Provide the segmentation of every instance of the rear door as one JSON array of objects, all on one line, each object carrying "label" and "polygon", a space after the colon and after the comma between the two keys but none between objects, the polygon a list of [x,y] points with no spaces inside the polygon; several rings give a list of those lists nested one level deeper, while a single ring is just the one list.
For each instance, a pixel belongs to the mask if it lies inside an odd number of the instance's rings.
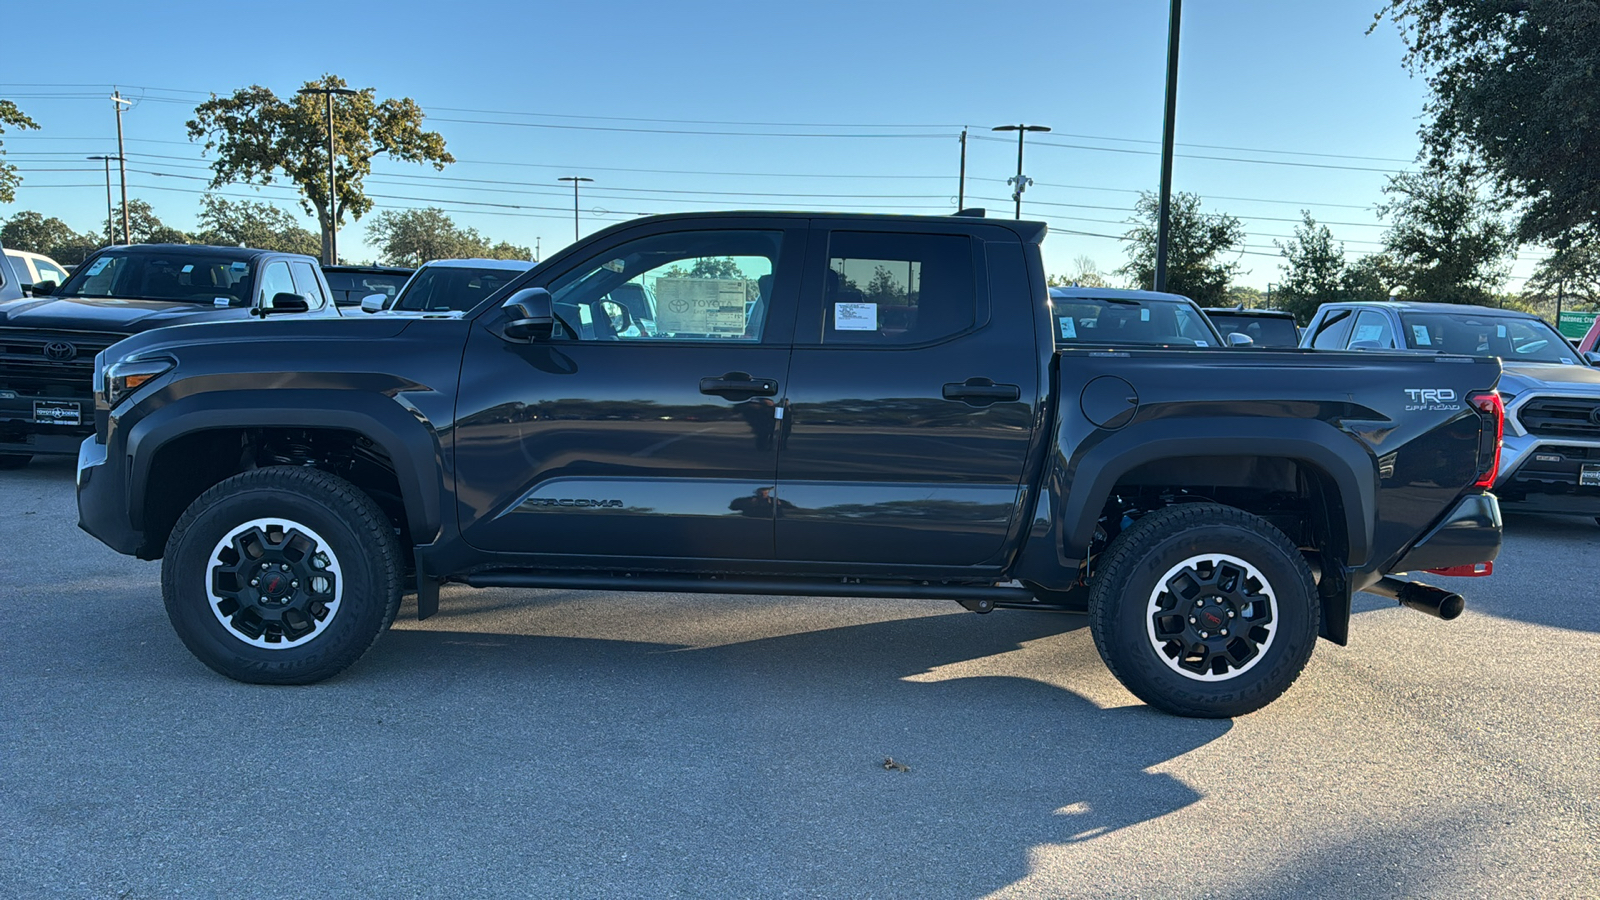
[{"label": "rear door", "polygon": [[819,219],[813,232],[779,441],[777,543],[780,558],[860,569],[875,562],[897,568],[969,566],[997,563],[1016,507],[1041,385],[1030,296],[1021,243],[1008,229],[971,227],[928,222],[912,234],[868,220]]}]

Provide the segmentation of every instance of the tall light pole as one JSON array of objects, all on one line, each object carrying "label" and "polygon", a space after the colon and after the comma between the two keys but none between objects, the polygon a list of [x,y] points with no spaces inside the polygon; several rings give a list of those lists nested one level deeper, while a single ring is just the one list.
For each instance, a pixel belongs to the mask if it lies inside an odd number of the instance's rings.
[{"label": "tall light pole", "polygon": [[329,259],[324,263],[330,265],[338,265],[337,238],[337,202],[335,164],[335,135],[333,119],[333,95],[352,96],[359,92],[351,89],[330,87],[312,88],[301,88],[297,93],[303,95],[324,95],[326,99],[326,106],[328,141],[328,167],[329,189],[328,211],[329,229]]},{"label": "tall light pole", "polygon": [[128,204],[122,116],[123,106],[132,106],[132,102],[120,97],[120,91],[114,91],[112,96],[117,122],[119,174],[121,188],[123,231],[123,244],[131,244],[130,218]]},{"label": "tall light pole", "polygon": [[1023,151],[1025,134],[1029,132],[1047,132],[1051,130],[1048,126],[1020,124],[993,127],[991,131],[1002,132],[1016,131],[1018,135],[1018,150],[1017,173],[1014,178],[1008,180],[1008,184],[1014,185],[1013,198],[1016,204],[1015,218],[1020,219],[1021,201],[1023,193],[1028,186],[1032,184],[1032,179],[1023,176]]},{"label": "tall light pole", "polygon": [[1152,289],[1165,292],[1167,280],[1167,261],[1170,239],[1172,159],[1173,155],[1181,10],[1181,0],[1171,0],[1169,24],[1169,38],[1159,201],[1157,245]]},{"label": "tall light pole", "polygon": [[122,161],[121,154],[116,156],[106,155],[93,155],[85,158],[94,161],[104,161],[105,169],[108,217],[107,222],[107,245],[114,244],[113,209],[110,172],[109,165],[110,161],[115,160]]},{"label": "tall light pole", "polygon": [[574,190],[574,240],[577,241],[579,237],[579,186],[580,182],[594,182],[593,178],[578,176],[564,176],[557,179],[560,181],[568,181],[572,182]]},{"label": "tall light pole", "polygon": [[958,186],[958,196],[957,211],[964,209],[964,195],[968,129],[964,127],[960,136],[960,164]]}]

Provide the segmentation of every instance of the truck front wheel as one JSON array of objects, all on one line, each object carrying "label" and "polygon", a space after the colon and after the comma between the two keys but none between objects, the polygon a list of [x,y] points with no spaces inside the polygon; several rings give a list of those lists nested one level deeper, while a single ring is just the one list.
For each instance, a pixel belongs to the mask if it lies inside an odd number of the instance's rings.
[{"label": "truck front wheel", "polygon": [[1122,532],[1095,563],[1089,603],[1090,627],[1102,659],[1123,685],[1147,704],[1178,715],[1196,717],[1232,717],[1264,707],[1288,689],[1309,660],[1318,632],[1320,607],[1308,563],[1286,536],[1266,521],[1239,509],[1215,504],[1181,504],[1150,513]]},{"label": "truck front wheel", "polygon": [[392,525],[372,499],[343,478],[310,468],[271,467],[237,474],[208,490],[185,510],[168,539],[162,569],[163,596],[170,621],[189,650],[214,671],[240,681],[265,684],[304,684],[326,679],[350,666],[372,646],[398,610],[403,572],[400,550]]}]

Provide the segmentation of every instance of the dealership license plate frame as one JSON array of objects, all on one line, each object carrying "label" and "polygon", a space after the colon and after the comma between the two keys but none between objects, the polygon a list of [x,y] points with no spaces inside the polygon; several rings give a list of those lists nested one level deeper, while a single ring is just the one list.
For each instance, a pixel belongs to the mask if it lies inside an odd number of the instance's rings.
[{"label": "dealership license plate frame", "polygon": [[83,421],[82,403],[78,401],[44,400],[36,400],[33,405],[34,419],[36,424],[71,426],[80,426]]},{"label": "dealership license plate frame", "polygon": [[1581,468],[1579,476],[1579,485],[1582,487],[1600,487],[1600,464],[1584,464]]}]

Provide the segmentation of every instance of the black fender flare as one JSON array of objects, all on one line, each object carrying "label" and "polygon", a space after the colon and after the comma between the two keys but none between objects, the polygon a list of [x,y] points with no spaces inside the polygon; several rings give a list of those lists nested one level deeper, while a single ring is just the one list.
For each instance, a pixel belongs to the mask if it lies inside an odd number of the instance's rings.
[{"label": "black fender flare", "polygon": [[241,428],[318,428],[355,432],[382,448],[394,465],[413,541],[424,544],[435,539],[441,529],[444,459],[435,431],[422,420],[418,411],[383,393],[298,388],[195,393],[173,400],[132,425],[126,439],[129,485],[129,509],[135,528],[142,528],[147,486],[151,466],[162,447],[179,438],[202,431]]},{"label": "black fender flare", "polygon": [[1182,418],[1155,419],[1101,435],[1102,439],[1067,463],[1067,470],[1058,474],[1058,483],[1066,487],[1059,509],[1064,557],[1085,559],[1101,512],[1118,480],[1139,466],[1167,459],[1201,456],[1254,456],[1293,459],[1315,469],[1336,487],[1343,510],[1343,523],[1348,544],[1347,566],[1358,569],[1367,563],[1372,548],[1377,482],[1377,463],[1370,451],[1353,436],[1325,422],[1309,419],[1289,420],[1254,417],[1219,417],[1193,421],[1204,429],[1205,434],[1174,434]]}]

